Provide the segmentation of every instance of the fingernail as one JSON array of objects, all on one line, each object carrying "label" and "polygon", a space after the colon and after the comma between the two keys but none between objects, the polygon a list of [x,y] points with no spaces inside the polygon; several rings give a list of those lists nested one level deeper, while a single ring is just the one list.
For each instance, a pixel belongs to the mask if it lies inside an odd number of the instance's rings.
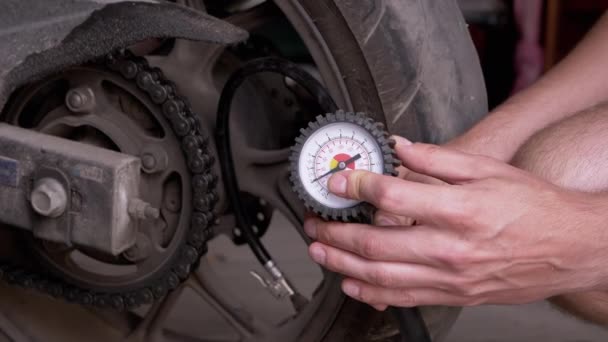
[{"label": "fingernail", "polygon": [[343,292],[347,295],[354,298],[358,298],[360,291],[360,287],[350,282],[344,282],[342,288]]},{"label": "fingernail", "polygon": [[392,136],[392,140],[393,139],[396,141],[397,145],[408,146],[412,145],[413,143],[407,139],[399,136]]},{"label": "fingernail", "polygon": [[317,235],[317,221],[314,219],[307,219],[304,224],[304,229],[306,233],[310,238],[315,239],[316,239]]},{"label": "fingernail", "polygon": [[310,255],[313,260],[317,263],[320,264],[325,264],[326,254],[325,250],[321,247],[317,246],[311,246],[310,249]]},{"label": "fingernail", "polygon": [[385,305],[372,305],[372,307],[374,307],[377,311],[381,311],[381,312],[386,310],[387,308],[387,306]]},{"label": "fingernail", "polygon": [[377,226],[395,226],[399,225],[399,223],[397,219],[393,217],[383,215],[381,216],[376,217],[375,222]]},{"label": "fingernail", "polygon": [[344,194],[346,193],[347,185],[347,181],[346,177],[345,177],[339,173],[334,175],[329,179],[328,184],[329,189],[332,193],[339,194]]}]

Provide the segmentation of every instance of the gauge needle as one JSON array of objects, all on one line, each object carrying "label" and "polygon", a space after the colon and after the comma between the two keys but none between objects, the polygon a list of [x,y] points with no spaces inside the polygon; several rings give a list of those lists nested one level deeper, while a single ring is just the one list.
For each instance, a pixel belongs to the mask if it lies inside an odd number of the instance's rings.
[{"label": "gauge needle", "polygon": [[356,161],[362,157],[359,153],[351,158],[343,162],[339,162],[337,166],[330,170],[326,173],[318,177],[310,183],[314,183],[323,178],[329,175],[343,170],[351,163]]}]

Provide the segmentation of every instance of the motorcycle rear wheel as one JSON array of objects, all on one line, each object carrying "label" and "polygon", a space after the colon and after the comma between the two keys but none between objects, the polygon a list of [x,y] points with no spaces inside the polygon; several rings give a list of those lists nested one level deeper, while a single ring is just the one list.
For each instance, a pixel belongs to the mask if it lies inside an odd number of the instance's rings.
[{"label": "motorcycle rear wheel", "polygon": [[[441,143],[463,132],[486,113],[487,107],[483,79],[476,54],[456,1],[372,0],[276,0],[275,5],[297,33],[314,62],[315,69],[339,106],[346,110],[367,112],[384,122],[392,133],[405,136],[412,140]],[[2,285],[0,289],[0,309],[0,327],[8,338],[16,340],[28,339],[49,341],[130,339],[134,340],[192,340],[188,334],[173,330],[170,334],[163,333],[164,306],[159,306],[155,316],[143,317],[105,312],[91,313],[84,309]],[[394,339],[396,325],[386,313],[379,313],[368,306],[343,297],[336,285],[327,296],[327,300],[293,337],[293,341],[389,341]],[[447,332],[457,317],[459,309],[442,307],[422,308],[423,316],[434,341],[439,341]],[[168,64],[160,58],[151,57],[152,64],[156,61],[197,108],[197,91],[178,77],[185,72],[178,63]],[[237,340],[272,341],[279,337],[250,335]],[[202,113],[214,109],[200,105]],[[180,317],[191,325],[193,317]],[[209,267],[208,262],[202,262],[202,267]],[[183,305],[178,300],[172,305]],[[222,54],[218,51],[215,61]]]}]

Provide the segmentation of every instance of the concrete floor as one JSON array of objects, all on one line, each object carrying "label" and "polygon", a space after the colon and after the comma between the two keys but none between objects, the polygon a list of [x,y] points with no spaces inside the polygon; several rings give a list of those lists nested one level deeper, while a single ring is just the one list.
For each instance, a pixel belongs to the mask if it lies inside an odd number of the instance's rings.
[{"label": "concrete floor", "polygon": [[485,306],[465,309],[456,323],[446,342],[589,342],[603,342],[608,341],[608,330],[587,324],[563,314],[550,306],[547,302],[539,302],[526,305],[514,306]]}]

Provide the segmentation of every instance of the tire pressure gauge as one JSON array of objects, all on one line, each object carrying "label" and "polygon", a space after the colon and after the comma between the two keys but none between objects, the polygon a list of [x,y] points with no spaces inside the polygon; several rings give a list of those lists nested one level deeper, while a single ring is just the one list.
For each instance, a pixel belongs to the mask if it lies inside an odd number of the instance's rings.
[{"label": "tire pressure gauge", "polygon": [[388,138],[389,134],[385,130],[383,124],[375,122],[363,113],[351,113],[340,111],[317,117],[315,121],[310,123],[307,128],[301,130],[301,134],[296,140],[296,145],[292,148],[291,163],[291,179],[294,189],[307,208],[326,219],[340,220],[344,221],[361,220],[371,215],[373,207],[366,203],[337,196],[328,191],[327,183],[332,174],[348,170],[363,170],[386,175],[397,175],[395,167],[401,165],[394,152],[394,141]]}]

